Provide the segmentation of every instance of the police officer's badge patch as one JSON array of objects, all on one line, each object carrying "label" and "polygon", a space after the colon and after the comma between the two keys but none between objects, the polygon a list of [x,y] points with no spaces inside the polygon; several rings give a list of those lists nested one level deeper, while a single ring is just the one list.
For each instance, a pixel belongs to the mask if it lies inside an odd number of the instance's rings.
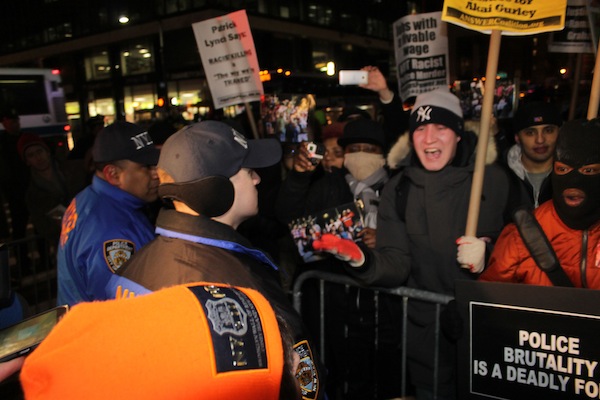
[{"label": "police officer's badge patch", "polygon": [[117,271],[123,264],[131,258],[135,251],[135,244],[131,241],[119,239],[115,239],[104,242],[104,255],[106,263],[113,273]]},{"label": "police officer's badge patch", "polygon": [[302,340],[294,345],[294,349],[300,359],[295,375],[300,385],[302,397],[303,400],[312,400],[318,397],[320,386],[317,368],[314,361],[311,348],[306,340]]}]

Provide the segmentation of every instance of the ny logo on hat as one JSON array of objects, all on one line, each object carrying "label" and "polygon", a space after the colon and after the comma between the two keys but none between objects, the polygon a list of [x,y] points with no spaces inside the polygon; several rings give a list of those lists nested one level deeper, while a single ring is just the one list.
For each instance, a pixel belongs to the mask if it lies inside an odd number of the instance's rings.
[{"label": "ny logo on hat", "polygon": [[248,148],[248,145],[246,140],[245,137],[234,129],[232,128],[233,137],[235,141],[239,143],[240,145],[246,149]]},{"label": "ny logo on hat", "polygon": [[429,121],[431,118],[430,113],[431,115],[432,108],[429,106],[424,106],[426,107],[421,106],[417,111],[417,116],[416,121],[419,122]]},{"label": "ny logo on hat", "polygon": [[136,150],[138,150],[153,143],[153,141],[149,135],[148,136],[148,132],[144,132],[130,138],[134,143],[136,147]]}]

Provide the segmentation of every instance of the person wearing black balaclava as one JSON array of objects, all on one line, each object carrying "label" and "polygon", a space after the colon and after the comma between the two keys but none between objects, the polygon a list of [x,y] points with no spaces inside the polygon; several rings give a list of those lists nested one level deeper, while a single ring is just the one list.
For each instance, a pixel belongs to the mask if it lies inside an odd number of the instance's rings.
[{"label": "person wearing black balaclava", "polygon": [[[552,176],[553,197],[535,210],[535,215],[568,278],[575,287],[600,289],[600,118],[587,121],[571,121],[564,124],[559,133]],[[480,277],[480,280],[510,282],[552,286],[550,279],[537,265],[530,255],[521,238],[515,225],[511,224],[506,227],[497,242],[489,261],[488,267]]]}]

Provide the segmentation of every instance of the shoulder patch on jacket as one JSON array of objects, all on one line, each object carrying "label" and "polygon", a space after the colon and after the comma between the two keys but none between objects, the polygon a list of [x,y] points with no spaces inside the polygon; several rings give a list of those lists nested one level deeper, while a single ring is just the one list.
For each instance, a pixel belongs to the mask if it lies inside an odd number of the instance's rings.
[{"label": "shoulder patch on jacket", "polygon": [[309,344],[306,340],[302,340],[294,345],[294,351],[298,354],[300,361],[295,374],[296,378],[299,382],[303,400],[311,400],[315,399],[319,396],[320,386],[319,378],[316,365],[313,356],[312,351]]},{"label": "shoulder patch on jacket", "polygon": [[104,255],[105,260],[108,266],[114,274],[126,261],[128,261],[135,252],[135,245],[132,241],[120,239],[112,239],[114,240],[105,241],[103,245]]}]

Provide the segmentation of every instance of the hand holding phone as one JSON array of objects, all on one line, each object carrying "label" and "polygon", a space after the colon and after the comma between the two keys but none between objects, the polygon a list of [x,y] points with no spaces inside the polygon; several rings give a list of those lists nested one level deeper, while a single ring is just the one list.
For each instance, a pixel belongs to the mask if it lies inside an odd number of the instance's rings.
[{"label": "hand holding phone", "polygon": [[368,83],[368,71],[358,70],[339,70],[339,85],[359,85],[363,84],[363,85]]},{"label": "hand holding phone", "polygon": [[67,311],[68,306],[59,306],[31,317],[0,331],[0,362],[5,362],[24,355],[28,354],[36,348],[49,333]]},{"label": "hand holding phone", "polygon": [[325,148],[322,144],[318,144],[314,142],[311,142],[307,143],[307,149],[309,154],[309,158],[310,160],[313,165],[317,165],[323,158],[325,152]]}]

